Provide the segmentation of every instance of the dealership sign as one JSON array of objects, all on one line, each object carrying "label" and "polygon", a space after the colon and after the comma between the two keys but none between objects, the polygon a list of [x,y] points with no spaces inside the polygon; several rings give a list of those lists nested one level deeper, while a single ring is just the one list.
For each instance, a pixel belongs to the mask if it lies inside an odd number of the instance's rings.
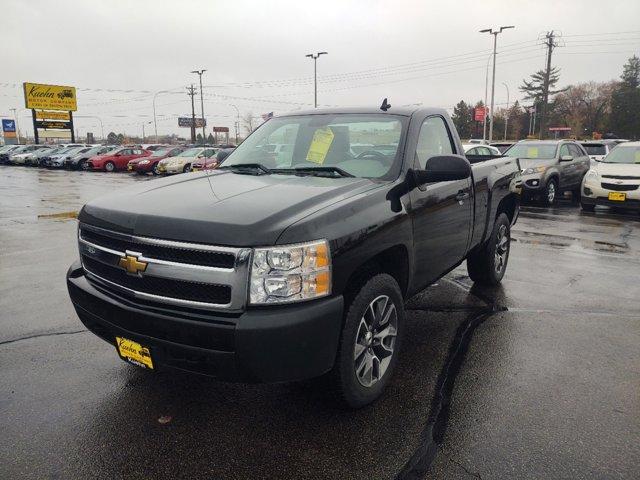
[{"label": "dealership sign", "polygon": [[179,117],[178,120],[178,126],[181,127],[192,127],[194,122],[193,122],[195,119],[195,127],[197,128],[201,128],[205,126],[206,126],[206,121],[201,118],[197,118],[193,119],[192,117]]},{"label": "dealership sign", "polygon": [[16,136],[16,130],[15,121],[11,119],[2,119],[2,127],[3,133],[5,138],[15,138]]},{"label": "dealership sign", "polygon": [[69,112],[61,111],[36,111],[36,120],[53,120],[66,121],[70,121],[70,116]]},{"label": "dealership sign", "polygon": [[485,117],[487,113],[487,109],[484,107],[475,107],[474,112],[474,120],[478,122],[481,122],[485,120]]},{"label": "dealership sign", "polygon": [[43,84],[39,84],[24,82],[25,108],[30,109],[59,110],[64,111],[77,111],[76,91],[75,87]]},{"label": "dealership sign", "polygon": [[218,127],[214,126],[213,128],[213,132],[218,133],[227,133],[229,132],[229,128],[227,127]]}]

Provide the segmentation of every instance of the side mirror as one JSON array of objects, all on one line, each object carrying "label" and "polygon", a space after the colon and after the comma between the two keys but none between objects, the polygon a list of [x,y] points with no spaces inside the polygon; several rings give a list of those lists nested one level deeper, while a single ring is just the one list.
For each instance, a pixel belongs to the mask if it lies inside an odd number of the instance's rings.
[{"label": "side mirror", "polygon": [[468,179],[471,175],[471,167],[469,161],[465,158],[461,156],[451,155],[444,155],[442,156],[435,156],[428,159],[424,170],[413,170],[414,186],[419,186],[428,183],[460,180]]},{"label": "side mirror", "polygon": [[573,160],[573,156],[571,155],[564,155],[560,157],[560,161],[563,162],[568,162]]}]

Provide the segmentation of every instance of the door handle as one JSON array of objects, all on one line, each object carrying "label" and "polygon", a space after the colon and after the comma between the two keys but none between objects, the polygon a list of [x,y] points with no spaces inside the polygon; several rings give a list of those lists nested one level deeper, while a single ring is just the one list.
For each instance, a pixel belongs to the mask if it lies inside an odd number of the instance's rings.
[{"label": "door handle", "polygon": [[468,192],[461,190],[457,193],[457,194],[455,198],[460,204],[462,204],[464,200],[469,198],[469,196],[470,196]]}]

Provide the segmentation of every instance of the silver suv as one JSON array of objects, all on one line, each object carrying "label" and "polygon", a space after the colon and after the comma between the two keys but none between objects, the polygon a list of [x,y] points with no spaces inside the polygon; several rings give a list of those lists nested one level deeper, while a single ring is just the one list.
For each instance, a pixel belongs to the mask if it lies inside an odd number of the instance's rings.
[{"label": "silver suv", "polygon": [[579,199],[581,182],[590,166],[590,160],[588,154],[578,142],[571,140],[524,140],[515,144],[503,154],[507,156],[518,158],[521,166],[522,192],[522,198],[538,200],[548,206],[555,204],[559,196],[566,191],[572,191],[574,198]]}]

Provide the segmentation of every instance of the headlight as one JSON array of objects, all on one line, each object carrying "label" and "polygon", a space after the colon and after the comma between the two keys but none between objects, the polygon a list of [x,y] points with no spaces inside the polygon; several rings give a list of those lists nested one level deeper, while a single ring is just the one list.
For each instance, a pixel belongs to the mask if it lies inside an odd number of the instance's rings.
[{"label": "headlight", "polygon": [[598,171],[591,169],[587,172],[586,176],[587,178],[596,179],[599,177]]},{"label": "headlight", "polygon": [[526,175],[537,173],[544,173],[548,167],[544,166],[537,166],[539,167],[534,167],[525,169],[522,173]]},{"label": "headlight", "polygon": [[264,248],[258,248],[254,249],[251,271],[249,300],[250,304],[284,303],[300,301],[323,297],[329,295],[331,291],[331,262],[327,240],[321,240],[302,244]]},{"label": "headlight", "polygon": [[141,160],[139,163],[139,164],[144,165],[148,164],[151,162],[148,160]]}]

